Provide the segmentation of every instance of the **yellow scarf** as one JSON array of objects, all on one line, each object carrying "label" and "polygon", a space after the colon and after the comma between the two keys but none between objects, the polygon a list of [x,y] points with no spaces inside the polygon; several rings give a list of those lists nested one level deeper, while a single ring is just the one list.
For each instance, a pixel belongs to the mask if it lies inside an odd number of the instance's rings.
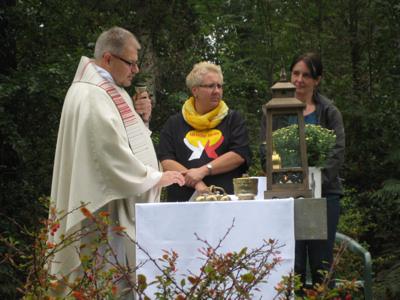
[{"label": "yellow scarf", "polygon": [[201,115],[196,112],[194,103],[195,103],[194,97],[190,97],[190,98],[186,100],[182,108],[182,113],[185,120],[188,124],[197,130],[203,130],[215,128],[224,118],[227,114],[229,109],[225,102],[221,100],[216,108],[209,112],[205,114]]}]

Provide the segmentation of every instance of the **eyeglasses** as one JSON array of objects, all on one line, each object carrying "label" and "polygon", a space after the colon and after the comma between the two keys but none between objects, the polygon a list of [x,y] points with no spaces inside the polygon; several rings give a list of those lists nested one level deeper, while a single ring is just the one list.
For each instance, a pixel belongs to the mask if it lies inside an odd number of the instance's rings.
[{"label": "eyeglasses", "polygon": [[199,87],[207,88],[212,90],[217,89],[215,88],[222,89],[223,87],[223,85],[221,84],[211,83],[213,84],[207,84],[199,85]]},{"label": "eyeglasses", "polygon": [[138,65],[137,61],[133,61],[133,62],[127,60],[117,55],[113,54],[111,54],[111,55],[120,60],[130,67],[130,68],[134,67],[138,67]]}]

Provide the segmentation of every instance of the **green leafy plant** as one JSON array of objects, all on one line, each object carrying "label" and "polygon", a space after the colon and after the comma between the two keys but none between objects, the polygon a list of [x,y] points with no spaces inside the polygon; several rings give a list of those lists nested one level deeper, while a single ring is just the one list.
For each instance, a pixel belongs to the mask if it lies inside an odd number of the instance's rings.
[{"label": "green leafy plant", "polygon": [[[220,239],[217,245],[213,246],[209,242],[195,234],[196,238],[204,245],[199,251],[201,256],[199,257],[203,262],[197,273],[191,271],[187,274],[179,275],[179,271],[176,267],[179,255],[176,251],[170,250],[171,251],[164,250],[163,256],[157,260],[150,258],[160,272],[153,281],[148,284],[146,278],[142,275],[138,276],[139,287],[144,291],[148,285],[155,285],[157,290],[154,295],[156,299],[253,299],[254,293],[259,283],[266,282],[276,266],[280,264],[282,260],[279,256],[281,245],[278,245],[278,240],[264,240],[261,246],[253,249],[249,249],[245,247],[237,251],[222,253],[220,250],[223,242],[229,234],[234,225],[234,220],[232,224],[228,229],[223,238]],[[140,249],[149,256],[144,249]]]},{"label": "green leafy plant", "polygon": [[[305,127],[305,135],[307,150],[308,165],[310,166],[323,167],[325,164],[330,152],[336,141],[336,136],[333,130],[326,129],[318,125],[306,124]],[[281,158],[284,167],[289,166],[299,165],[299,152],[300,146],[299,142],[298,125],[294,124],[274,131],[273,136],[274,149]]]},{"label": "green leafy plant", "polygon": [[[280,246],[277,240],[264,240],[261,246],[254,249],[243,248],[238,251],[221,252],[222,244],[234,226],[234,220],[216,246],[194,234],[203,245],[199,250],[203,262],[197,273],[190,271],[182,276],[177,268],[179,254],[173,250],[165,250],[161,258],[153,258],[139,244],[132,240],[132,247],[136,246],[148,256],[147,262],[154,264],[161,274],[149,283],[147,278],[139,272],[142,264],[131,270],[119,263],[107,237],[107,232],[111,230],[128,238],[123,227],[111,224],[107,212],[93,214],[83,205],[77,209],[90,221],[90,230],[82,229],[65,236],[57,243],[49,242],[48,236],[56,234],[60,226],[60,221],[70,213],[59,214],[51,207],[49,218],[44,220],[42,229],[36,235],[33,247],[21,249],[14,243],[0,234],[0,241],[10,247],[10,256],[5,259],[13,261],[12,253],[24,256],[25,263],[13,266],[27,272],[27,281],[19,289],[23,299],[29,300],[42,299],[80,299],[121,299],[121,294],[135,292],[138,299],[189,299],[252,299],[259,283],[266,282],[276,266],[280,264]],[[275,299],[285,300],[293,298],[293,292],[304,291],[303,299],[338,299],[342,296],[352,299],[349,295],[358,289],[353,282],[348,282],[344,285],[333,289],[329,288],[332,271],[325,275],[325,282],[310,289],[303,288],[299,282],[299,278],[291,273],[283,277],[281,282],[275,287],[276,293]],[[68,278],[49,274],[47,267],[53,261],[56,252],[87,235],[94,235],[98,237],[88,244],[76,249],[81,261],[81,275],[71,282]],[[65,287],[68,291],[65,296],[54,296]],[[127,283],[123,291],[117,283],[122,279]],[[150,293],[148,287],[153,285],[157,291]],[[133,271],[137,273],[136,282],[133,278]]]},{"label": "green leafy plant", "polygon": [[[56,212],[54,207],[50,207],[50,216],[42,221],[42,228],[37,232],[25,232],[35,238],[33,246],[23,248],[8,238],[0,235],[0,241],[10,248],[10,254],[6,259],[17,269],[27,274],[26,282],[17,290],[22,294],[21,298],[26,300],[47,299],[117,299],[122,293],[136,291],[137,287],[136,283],[131,279],[136,269],[129,268],[119,262],[107,236],[110,230],[119,235],[125,235],[123,227],[111,224],[107,212],[101,212],[96,215],[92,214],[83,204],[77,208],[88,219],[88,226],[61,237],[59,243],[51,242],[48,236],[54,236],[60,228],[60,222],[75,210],[66,213]],[[80,272],[74,279],[49,273],[48,266],[53,263],[59,263],[54,259],[57,252],[79,241],[85,237],[91,237],[93,242],[86,244],[81,244],[76,250],[81,262]],[[121,292],[119,284],[120,280],[126,282],[126,286]],[[22,262],[18,264],[15,261],[14,256],[22,257]],[[20,226],[21,230],[25,231],[24,226]]]},{"label": "green leafy plant", "polygon": [[[122,294],[135,292],[138,299],[250,299],[258,284],[267,280],[277,264],[281,262],[279,246],[277,240],[265,240],[260,247],[253,249],[244,248],[237,252],[220,253],[223,242],[233,227],[234,222],[216,246],[210,245],[207,241],[195,235],[204,245],[199,251],[204,262],[197,274],[191,272],[182,279],[178,279],[176,264],[179,254],[172,250],[165,250],[163,256],[159,258],[153,258],[135,241],[129,238],[123,227],[111,224],[107,212],[92,213],[83,205],[77,209],[90,221],[88,226],[72,233],[61,237],[57,243],[49,241],[48,237],[56,234],[60,227],[60,222],[73,211],[65,213],[57,211],[51,206],[49,218],[42,220],[43,227],[36,233],[32,232],[28,233],[35,236],[34,247],[21,249],[9,239],[0,235],[0,242],[6,244],[15,255],[23,256],[26,260],[21,264],[12,264],[27,273],[27,280],[19,289],[23,299],[119,299]],[[110,230],[129,239],[132,243],[132,247],[136,246],[148,256],[147,262],[153,263],[160,271],[160,275],[152,282],[147,282],[146,277],[138,272],[142,264],[133,269],[127,267],[119,262],[108,238],[108,234]],[[76,250],[81,262],[80,273],[72,280],[67,277],[49,274],[47,266],[55,262],[56,253],[85,237],[93,237],[90,243],[82,244]],[[156,288],[156,292],[150,295],[147,288],[153,284]],[[118,284],[121,280],[125,282],[123,291]],[[13,262],[13,254],[6,259]],[[135,271],[138,275],[137,280],[133,280]]]}]

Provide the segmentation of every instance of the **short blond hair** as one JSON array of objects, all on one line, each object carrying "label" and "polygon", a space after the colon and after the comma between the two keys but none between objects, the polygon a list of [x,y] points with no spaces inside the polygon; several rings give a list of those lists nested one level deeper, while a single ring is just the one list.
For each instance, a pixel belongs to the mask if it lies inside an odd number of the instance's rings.
[{"label": "short blond hair", "polygon": [[221,80],[221,85],[223,82],[223,76],[222,71],[220,66],[212,63],[210,62],[205,61],[197,63],[193,67],[193,68],[186,78],[186,86],[190,91],[193,87],[201,85],[204,77],[207,74],[211,72],[215,73],[219,76]]},{"label": "short blond hair", "polygon": [[99,59],[102,58],[105,52],[109,52],[119,56],[124,50],[127,41],[133,40],[135,46],[138,51],[141,47],[140,44],[135,36],[129,31],[123,28],[115,26],[104,32],[100,34],[96,42],[94,54],[95,59]]}]

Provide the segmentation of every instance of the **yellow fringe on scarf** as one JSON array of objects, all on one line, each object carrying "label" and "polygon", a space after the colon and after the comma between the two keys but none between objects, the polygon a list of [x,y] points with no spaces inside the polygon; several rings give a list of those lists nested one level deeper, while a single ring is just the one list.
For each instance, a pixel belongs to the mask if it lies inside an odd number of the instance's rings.
[{"label": "yellow fringe on scarf", "polygon": [[203,130],[215,128],[224,118],[227,114],[229,109],[225,102],[221,100],[216,108],[209,112],[205,114],[201,115],[196,112],[194,103],[195,103],[194,97],[190,97],[190,98],[186,100],[182,108],[182,113],[184,118],[187,123],[197,130]]}]

